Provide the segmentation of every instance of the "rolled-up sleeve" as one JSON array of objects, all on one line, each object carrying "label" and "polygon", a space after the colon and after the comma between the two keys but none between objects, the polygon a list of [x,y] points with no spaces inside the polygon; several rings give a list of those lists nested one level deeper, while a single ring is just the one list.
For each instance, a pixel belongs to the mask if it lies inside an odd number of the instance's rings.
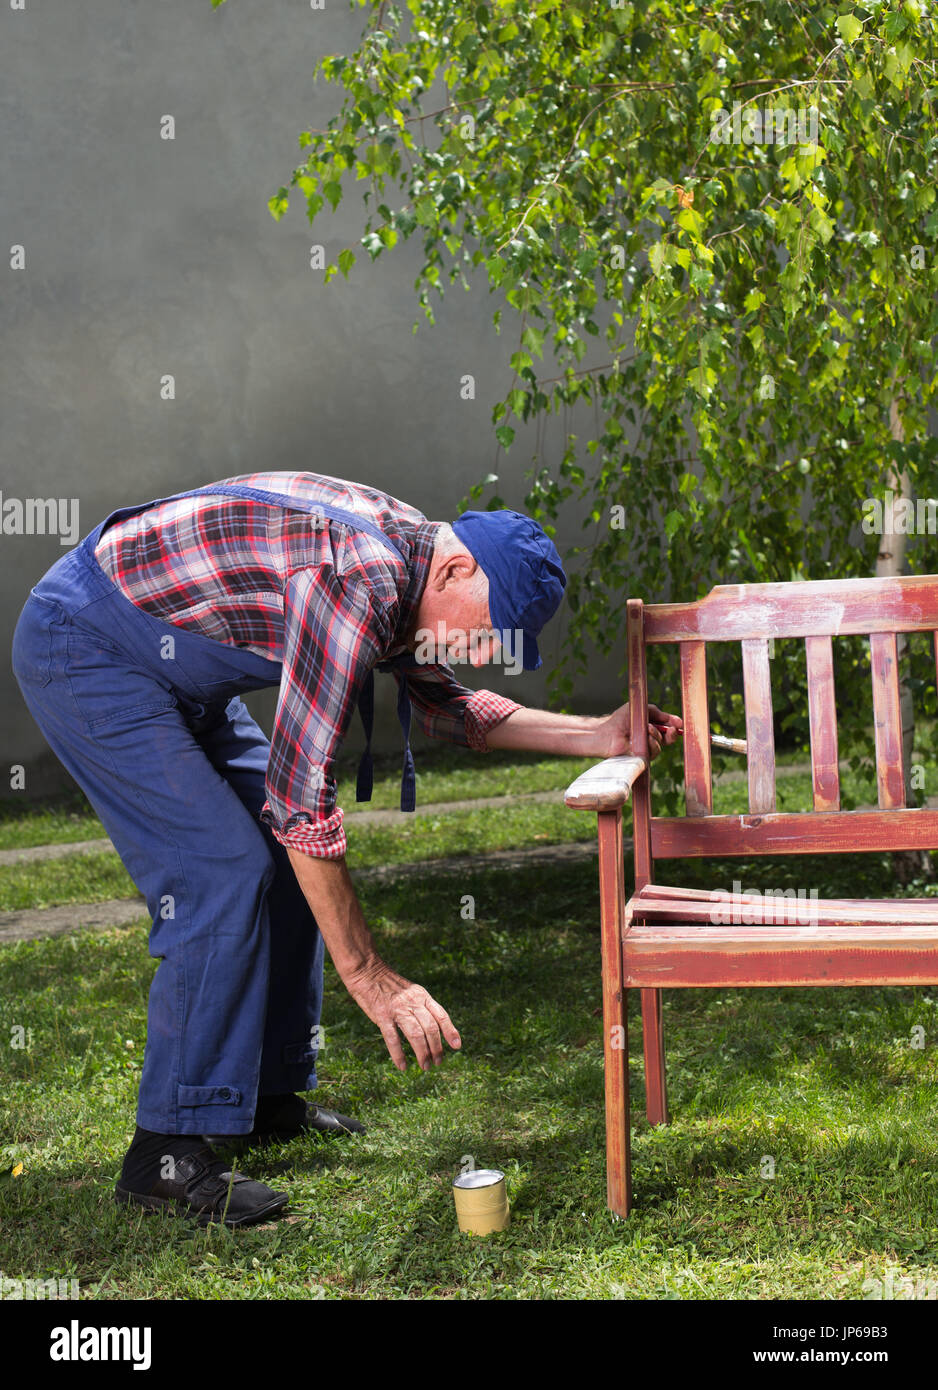
[{"label": "rolled-up sleeve", "polygon": [[417,723],[427,736],[461,745],[482,752],[489,751],[486,738],[488,732],[523,705],[489,690],[476,691],[461,685],[451,667],[443,663],[419,663],[411,656],[397,659],[392,671],[398,682],[405,678]]},{"label": "rolled-up sleeve", "polygon": [[389,629],[381,614],[375,610],[363,585],[345,587],[331,569],[298,571],[289,578],[285,593],[283,670],[271,744],[266,783],[267,799],[260,814],[279,843],[315,858],[342,858],[347,848],[342,809],[336,806],[337,783],[331,773],[337,754],[350,725],[361,688],[386,643]]},{"label": "rolled-up sleeve", "polygon": [[516,710],[524,708],[521,704],[487,690],[472,692],[472,696],[466,705],[466,730],[470,747],[481,752],[490,752],[486,739],[486,734]]}]

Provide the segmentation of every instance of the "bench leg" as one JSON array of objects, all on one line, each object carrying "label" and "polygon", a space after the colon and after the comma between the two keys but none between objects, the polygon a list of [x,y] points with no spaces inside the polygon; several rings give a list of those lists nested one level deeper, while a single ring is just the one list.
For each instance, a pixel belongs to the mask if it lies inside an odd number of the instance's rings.
[{"label": "bench leg", "polygon": [[607,1180],[607,1207],[622,1218],[628,1216],[632,1203],[630,1152],[629,1065],[627,1005],[628,993],[624,986],[623,937],[625,926],[625,905],[621,817],[621,808],[611,812],[600,812],[598,816],[602,962]]},{"label": "bench leg", "polygon": [[650,1125],[667,1125],[670,1121],[667,1101],[666,1070],[662,1014],[662,990],[647,988],[641,990],[646,1090],[646,1113]]},{"label": "bench leg", "polygon": [[628,1061],[628,1029],[627,1018],[628,990],[621,993],[621,1005],[617,1010],[617,1017],[621,1017],[621,1033],[616,1032],[616,1037],[621,1040],[621,1046],[614,1050],[611,1065],[607,1056],[605,1080],[606,1122],[607,1208],[622,1218],[627,1217],[632,1205],[631,1167],[630,1156],[630,1115]]}]

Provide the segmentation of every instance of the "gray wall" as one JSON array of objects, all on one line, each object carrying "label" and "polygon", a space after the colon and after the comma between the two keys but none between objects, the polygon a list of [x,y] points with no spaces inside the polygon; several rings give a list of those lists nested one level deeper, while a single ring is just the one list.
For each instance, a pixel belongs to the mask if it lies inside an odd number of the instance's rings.
[{"label": "gray wall", "polygon": [[[473,481],[497,470],[505,503],[523,510],[524,470],[533,450],[534,433],[520,430],[510,456],[497,461],[490,410],[510,384],[508,359],[518,340],[508,314],[499,337],[490,322],[495,302],[478,274],[470,296],[452,287],[436,311],[438,324],[410,332],[418,312],[412,288],[420,260],[417,244],[402,245],[373,265],[363,253],[348,282],[309,269],[310,244],[323,242],[329,259],[355,241],[363,213],[359,184],[312,232],[298,191],[279,225],[270,217],[266,202],[301,160],[298,131],[327,124],[341,91],[310,76],[322,54],[354,48],[364,13],[336,0],[317,12],[303,0],[231,0],[217,12],[204,0],[26,0],[22,12],[0,2],[0,327],[0,483],[5,497],[77,497],[81,537],[112,509],[261,467],[321,471],[379,486],[417,506],[430,518],[451,520]],[[60,773],[23,703],[8,663],[12,629],[29,588],[63,551],[57,536],[0,535],[2,731],[0,796],[5,795],[8,764],[27,766],[27,793],[43,794]],[[526,704],[543,705],[561,618],[545,633],[543,672],[511,678],[459,669],[467,684],[499,689]],[[598,663],[577,707],[598,712],[619,702],[616,662]],[[377,749],[399,747],[391,677],[381,677]],[[541,435],[550,459],[560,460],[567,421],[551,419]],[[476,400],[460,400],[459,382],[465,372],[476,376]],[[176,400],[160,400],[160,378],[175,376]],[[26,269],[10,269],[9,247],[25,247]],[[175,140],[160,139],[161,117],[175,117]],[[275,696],[253,701],[263,723]],[[560,548],[582,534],[572,520]]]}]

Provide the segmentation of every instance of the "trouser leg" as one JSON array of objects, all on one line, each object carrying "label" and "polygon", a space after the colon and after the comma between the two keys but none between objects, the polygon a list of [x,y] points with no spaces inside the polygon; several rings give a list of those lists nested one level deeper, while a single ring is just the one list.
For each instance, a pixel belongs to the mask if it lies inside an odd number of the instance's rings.
[{"label": "trouser leg", "polygon": [[147,1033],[138,1110],[139,1126],[164,1133],[248,1133],[253,1125],[266,1023],[270,952],[267,894],[277,871],[263,832],[231,785],[215,770],[172,694],[146,671],[132,668],[102,640],[73,628],[67,620],[50,622],[48,608],[27,604],[14,639],[14,668],[28,706],[53,750],[87,795],[152,914],[149,953],[160,961],[150,988]]},{"label": "trouser leg", "polygon": [[[266,823],[257,821],[276,870],[266,896],[270,928],[270,969],[267,1021],[264,1035],[260,1077],[260,1094],[313,1090],[318,1086],[315,1065],[320,1043],[320,1023],[323,983],[324,943],[284,848],[274,837]],[[199,738],[203,749],[217,771],[223,776],[256,820],[263,806],[269,750],[268,740],[239,697],[228,704],[225,718]]]}]

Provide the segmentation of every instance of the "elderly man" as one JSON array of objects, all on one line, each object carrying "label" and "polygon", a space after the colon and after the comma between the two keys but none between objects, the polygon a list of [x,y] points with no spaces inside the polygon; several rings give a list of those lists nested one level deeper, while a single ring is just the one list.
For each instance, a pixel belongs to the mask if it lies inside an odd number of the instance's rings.
[{"label": "elderly man", "polygon": [[[414,766],[407,739],[412,706],[425,733],[476,749],[513,748],[606,758],[629,749],[628,706],[600,719],[551,714],[459,684],[447,662],[459,651],[476,666],[507,652],[527,670],[541,665],[535,638],[559,606],[566,580],[555,546],[533,520],[510,510],[463,514],[451,527],[376,489],[318,474],[278,472],[240,476],[113,513],[49,571],[29,595],[14,636],[14,668],[27,704],[56,754],[86,793],[153,916],[149,952],[160,961],[152,983],[135,1133],[115,1193],[117,1201],[241,1226],[281,1212],[289,1197],[230,1169],[211,1146],[223,1139],[257,1144],[313,1131],[362,1132],[358,1121],[305,1102],[299,1094],[315,1088],[325,946],[351,997],[380,1030],[395,1066],[406,1069],[401,1034],[424,1070],[462,1044],[448,1013],[424,988],[401,977],[378,956],[350,878],[332,765],[358,705],[367,737],[356,796],[370,799],[374,667],[396,675],[405,748],[401,810],[414,810]],[[239,697],[248,690],[280,686],[273,733],[269,742]],[[652,707],[651,752],[675,738],[681,721]]]}]

